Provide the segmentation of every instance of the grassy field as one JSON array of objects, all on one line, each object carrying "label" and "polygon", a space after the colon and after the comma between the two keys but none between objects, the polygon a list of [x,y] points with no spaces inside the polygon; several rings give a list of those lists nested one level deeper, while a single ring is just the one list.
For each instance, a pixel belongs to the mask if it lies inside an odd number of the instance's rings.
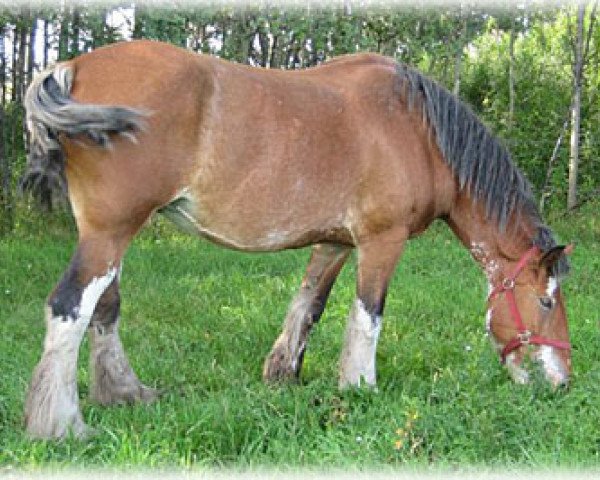
[{"label": "grassy field", "polygon": [[327,310],[311,338],[300,385],[269,387],[261,383],[261,366],[278,332],[289,302],[298,287],[308,255],[307,250],[265,255],[238,254],[176,233],[164,224],[154,225],[134,242],[126,257],[123,274],[122,337],[134,368],[144,382],[165,389],[165,395],[153,405],[101,408],[88,402],[87,341],[81,349],[79,380],[84,418],[101,432],[87,443],[70,439],[59,443],[28,440],[22,429],[23,398],[33,367],[40,357],[43,333],[42,302],[66,266],[76,240],[59,225],[47,222],[41,235],[34,226],[22,227],[15,236],[0,241],[0,469],[52,467],[301,467],[437,467],[600,467],[600,222],[597,203],[570,218],[552,221],[560,238],[577,241],[571,277],[564,286],[573,343],[573,379],[569,391],[553,392],[539,381],[527,386],[512,385],[484,335],[485,279],[469,256],[443,225],[436,225],[422,237],[410,243],[391,285],[378,355],[379,391],[337,391],[337,371],[345,320],[354,295],[354,262],[348,262],[333,291]]}]

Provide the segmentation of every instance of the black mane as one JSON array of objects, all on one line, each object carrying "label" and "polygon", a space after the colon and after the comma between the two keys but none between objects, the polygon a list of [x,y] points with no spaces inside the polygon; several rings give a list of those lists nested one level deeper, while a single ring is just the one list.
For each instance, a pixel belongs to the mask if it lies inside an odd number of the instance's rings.
[{"label": "black mane", "polygon": [[[509,151],[487,128],[478,118],[467,105],[443,87],[417,71],[399,63],[397,69],[400,90],[405,96],[409,110],[420,106],[423,118],[429,125],[444,159],[457,177],[460,188],[466,190],[474,201],[483,201],[485,206],[486,217],[497,224],[500,231],[505,231],[510,217],[514,214],[517,218],[524,216],[530,220],[537,229],[537,234],[533,241],[544,252],[555,246],[556,242],[551,230],[543,222],[533,196],[531,185],[512,161]],[[554,274],[559,275],[568,271],[568,264],[564,256],[562,260],[556,264]]]}]

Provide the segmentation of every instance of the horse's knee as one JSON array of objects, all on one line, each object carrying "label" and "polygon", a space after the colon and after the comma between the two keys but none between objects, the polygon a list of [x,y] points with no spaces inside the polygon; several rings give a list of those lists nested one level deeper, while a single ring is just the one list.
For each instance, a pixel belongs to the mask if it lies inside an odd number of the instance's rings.
[{"label": "horse's knee", "polygon": [[59,318],[65,321],[69,320],[74,321],[81,319],[89,323],[98,303],[116,277],[117,269],[114,262],[106,262],[105,266],[98,271],[92,272],[88,266],[83,264],[81,249],[78,249],[73,258],[67,270],[54,290],[50,295],[47,302],[53,318]]}]

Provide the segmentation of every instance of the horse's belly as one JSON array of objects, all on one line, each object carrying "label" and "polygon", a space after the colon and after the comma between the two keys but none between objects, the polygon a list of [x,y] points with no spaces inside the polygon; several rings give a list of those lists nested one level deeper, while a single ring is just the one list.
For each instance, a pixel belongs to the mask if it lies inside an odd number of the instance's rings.
[{"label": "horse's belly", "polygon": [[[340,223],[336,222],[327,223],[317,226],[303,228],[299,225],[289,225],[278,228],[266,228],[259,232],[246,233],[233,227],[233,224],[242,222],[227,221],[227,216],[222,211],[220,222],[210,221],[198,214],[198,208],[194,199],[184,192],[168,204],[162,207],[158,211],[183,231],[189,234],[201,236],[221,245],[234,249],[248,251],[271,251],[302,247],[313,244],[325,242],[351,245],[353,241],[349,230]],[[229,228],[221,228],[220,224],[228,224]]]}]

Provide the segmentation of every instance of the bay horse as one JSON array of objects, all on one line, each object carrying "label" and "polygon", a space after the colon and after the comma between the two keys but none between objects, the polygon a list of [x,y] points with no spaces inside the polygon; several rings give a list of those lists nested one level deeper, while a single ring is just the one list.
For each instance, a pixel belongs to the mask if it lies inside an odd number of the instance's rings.
[{"label": "bay horse", "polygon": [[529,184],[512,162],[506,149],[459,98],[413,69],[376,54],[358,54],[335,59],[317,67],[295,72],[251,68],[153,41],[133,41],[104,47],[53,67],[35,78],[26,95],[27,122],[31,135],[29,164],[34,175],[64,176],[79,234],[78,245],[68,268],[46,303],[46,335],[42,357],[33,374],[25,404],[25,428],[33,437],[60,438],[70,433],[84,437],[88,430],[80,412],[76,376],[79,346],[86,330],[90,337],[92,378],[91,397],[102,405],[152,400],[157,392],[143,385],[130,367],[119,337],[119,282],[123,256],[130,241],[155,212],[161,212],[186,230],[224,246],[243,251],[269,251],[312,246],[312,253],[299,291],[290,306],[281,333],[266,360],[263,375],[267,382],[298,377],[309,333],[322,314],[331,287],[352,249],[356,248],[358,266],[356,298],[350,313],[340,363],[339,386],[376,384],[375,351],[381,328],[387,286],[407,240],[424,231],[436,219],[444,219],[482,268],[490,284],[486,326],[494,345],[516,382],[527,382],[529,363],[539,362],[552,385],[566,384],[570,371],[570,351],[566,315],[558,282],[568,267],[566,247],[558,245],[536,209]]}]

